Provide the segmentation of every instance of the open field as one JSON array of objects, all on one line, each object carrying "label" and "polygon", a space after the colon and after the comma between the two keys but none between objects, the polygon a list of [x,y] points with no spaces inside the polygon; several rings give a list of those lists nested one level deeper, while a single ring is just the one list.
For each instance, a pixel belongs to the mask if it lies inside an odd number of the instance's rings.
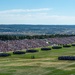
[{"label": "open field", "polygon": [[[12,55],[8,57],[0,57],[0,75],[75,75],[75,61],[65,60],[58,60],[58,56],[62,56],[66,55],[64,56],[68,55],[73,56],[75,55],[75,47],[70,47],[70,48],[54,49],[47,51],[41,51],[40,48],[38,48],[36,49],[40,51],[39,52],[33,53],[28,53],[21,55],[14,55],[11,53]],[[35,58],[36,59],[31,59],[31,56],[34,56]]]}]

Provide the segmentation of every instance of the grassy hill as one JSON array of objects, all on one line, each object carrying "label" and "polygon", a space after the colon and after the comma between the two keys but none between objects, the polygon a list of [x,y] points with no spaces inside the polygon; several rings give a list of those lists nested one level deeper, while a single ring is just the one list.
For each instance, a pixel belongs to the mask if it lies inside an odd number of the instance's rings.
[{"label": "grassy hill", "polygon": [[[12,55],[8,57],[0,57],[0,75],[75,75],[75,61],[69,60],[58,60],[58,56],[67,56],[65,55],[74,56],[75,54],[75,47],[68,47],[70,48],[55,49],[54,49],[47,51],[41,51],[41,50],[40,48],[36,48],[36,50],[39,50],[39,52],[33,53],[28,53],[21,55],[13,55],[12,52],[10,52]],[[32,57],[33,56],[36,58],[32,59]]]}]

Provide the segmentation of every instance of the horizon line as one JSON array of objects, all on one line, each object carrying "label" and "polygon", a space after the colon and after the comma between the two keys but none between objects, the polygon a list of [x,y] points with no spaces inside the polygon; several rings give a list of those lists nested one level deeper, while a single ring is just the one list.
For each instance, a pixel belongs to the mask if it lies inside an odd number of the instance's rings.
[{"label": "horizon line", "polygon": [[0,24],[1,25],[75,25],[75,24],[20,24],[16,23],[18,24],[12,23],[14,24]]}]

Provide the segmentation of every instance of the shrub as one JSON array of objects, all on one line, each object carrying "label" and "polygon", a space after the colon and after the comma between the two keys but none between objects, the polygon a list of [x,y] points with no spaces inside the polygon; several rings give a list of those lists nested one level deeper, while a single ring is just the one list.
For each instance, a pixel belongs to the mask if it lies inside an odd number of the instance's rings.
[{"label": "shrub", "polygon": [[11,54],[7,53],[0,53],[0,57],[4,57],[11,56]]},{"label": "shrub", "polygon": [[35,56],[31,56],[31,59],[35,59]]},{"label": "shrub", "polygon": [[38,52],[38,50],[26,50],[27,53],[31,53]]},{"label": "shrub", "polygon": [[25,52],[23,51],[14,51],[13,54],[25,54]]},{"label": "shrub", "polygon": [[42,51],[46,51],[51,50],[51,48],[41,48]]},{"label": "shrub", "polygon": [[63,45],[63,47],[71,47],[71,45]]},{"label": "shrub", "polygon": [[59,46],[53,46],[52,49],[61,49],[63,47]]}]

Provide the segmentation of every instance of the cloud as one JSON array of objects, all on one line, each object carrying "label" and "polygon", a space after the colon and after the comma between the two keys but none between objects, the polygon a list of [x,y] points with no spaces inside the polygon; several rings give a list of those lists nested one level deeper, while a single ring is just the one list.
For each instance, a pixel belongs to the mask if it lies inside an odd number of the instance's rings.
[{"label": "cloud", "polygon": [[51,8],[40,8],[38,9],[14,9],[10,10],[0,11],[0,13],[16,13],[29,12],[35,12],[48,11],[53,9]]},{"label": "cloud", "polygon": [[[52,9],[46,8],[41,8],[39,9],[24,9],[26,10],[22,9],[15,9],[17,10],[13,9],[15,10],[0,11],[0,23],[2,24],[6,23],[4,24],[12,24],[16,23],[17,25],[17,23],[22,24],[75,24],[75,16],[70,16],[58,15],[54,15],[50,14],[50,11],[48,11]],[[45,12],[46,11],[48,12]]]}]

